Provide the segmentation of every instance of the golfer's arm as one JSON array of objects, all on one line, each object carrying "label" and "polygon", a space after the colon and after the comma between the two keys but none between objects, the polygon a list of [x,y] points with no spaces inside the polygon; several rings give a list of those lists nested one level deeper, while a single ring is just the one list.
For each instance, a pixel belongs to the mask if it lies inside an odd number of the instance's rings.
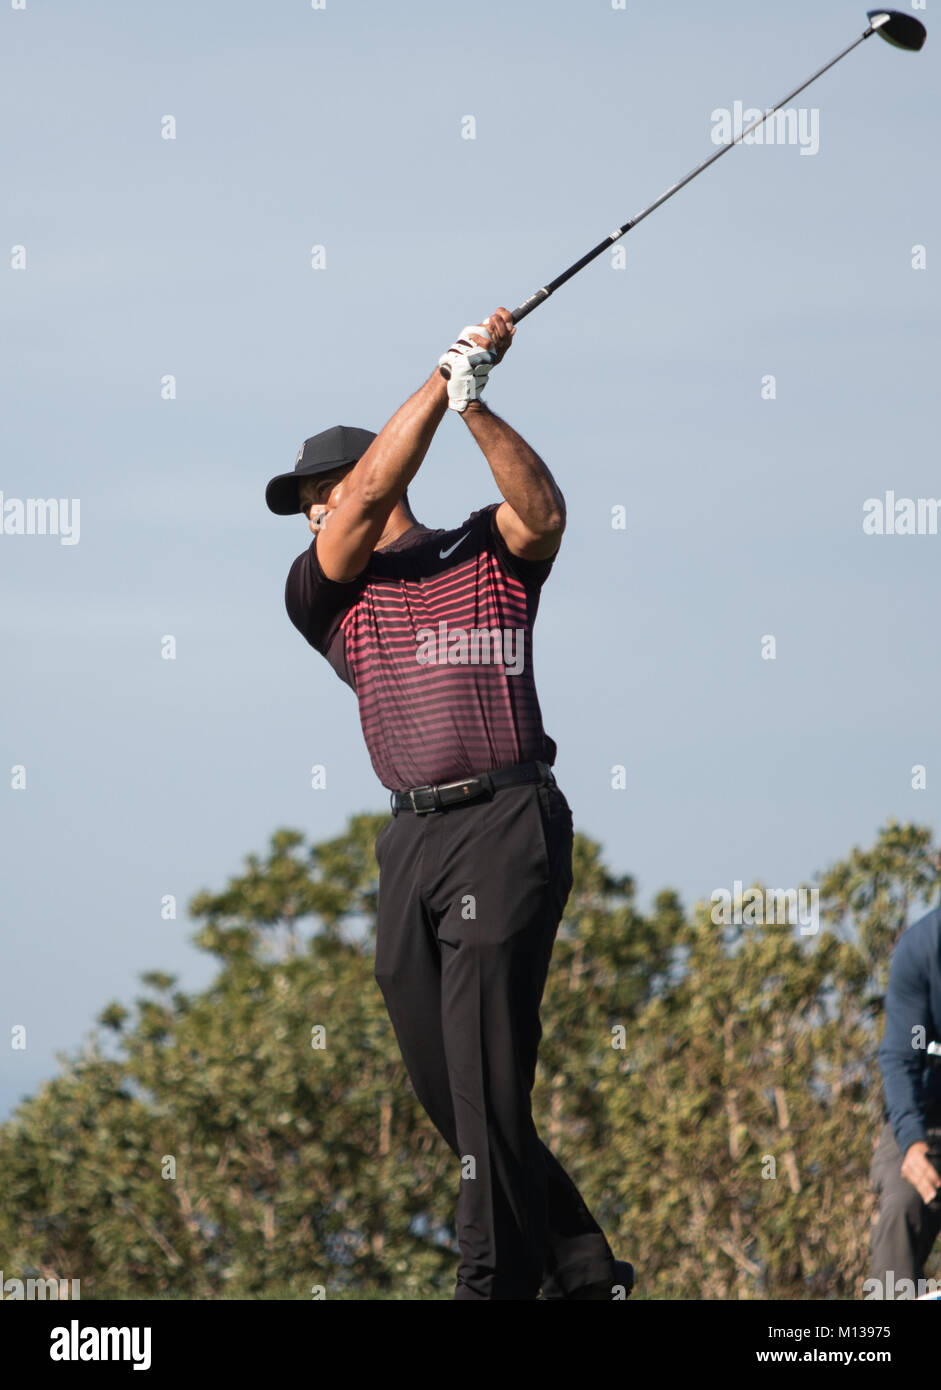
[{"label": "golfer's arm", "polygon": [[433,374],[393,415],[344,481],[341,499],[317,537],[317,554],[321,567],[328,578],[340,582],[352,581],[364,569],[393,509],[422,463],[438,426],[448,407],[447,385],[436,368]]},{"label": "golfer's arm", "polygon": [[887,1116],[903,1156],[912,1143],[926,1140],[923,1074],[925,1053],[922,1047],[913,1046],[913,1039],[930,1037],[932,1020],[928,981],[928,962],[919,959],[910,939],[903,934],[893,953],[885,1002],[885,1031],[877,1056],[882,1076]]},{"label": "golfer's arm", "polygon": [[496,511],[496,523],[510,551],[521,558],[537,560],[550,558],[557,551],[565,525],[566,516],[564,497],[544,462],[516,431],[480,401],[469,403],[462,417],[485,455],[499,490],[506,501]]}]

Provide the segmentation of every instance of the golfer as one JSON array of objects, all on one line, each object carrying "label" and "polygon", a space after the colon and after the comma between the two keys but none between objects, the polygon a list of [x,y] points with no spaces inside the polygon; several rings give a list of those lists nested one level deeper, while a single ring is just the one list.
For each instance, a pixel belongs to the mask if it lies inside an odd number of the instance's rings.
[{"label": "golfer", "polygon": [[[482,325],[466,327],[426,381],[378,433],[338,426],[305,441],[292,472],[272,479],[265,496],[277,514],[305,513],[315,539],[289,570],[285,601],[291,621],[358,696],[362,730],[376,775],[390,792],[392,816],[375,841],[380,874],[375,971],[416,1096],[462,1165],[455,1226],[461,1254],[454,1299],[610,1299],[630,1292],[633,1268],[613,1259],[608,1243],[565,1170],[539,1140],[530,1111],[540,1033],[539,1009],[554,939],[572,883],[572,816],[551,770],[557,748],[543,727],[533,674],[532,632],[541,590],[557,555],[565,523],[565,501],[546,465],[514,430],[485,407],[480,396],[491,367],[503,359],[516,329],[502,307]],[[486,506],[452,529],[431,529],[416,521],[406,494],[447,411],[459,414],[487,459],[503,501]]]}]

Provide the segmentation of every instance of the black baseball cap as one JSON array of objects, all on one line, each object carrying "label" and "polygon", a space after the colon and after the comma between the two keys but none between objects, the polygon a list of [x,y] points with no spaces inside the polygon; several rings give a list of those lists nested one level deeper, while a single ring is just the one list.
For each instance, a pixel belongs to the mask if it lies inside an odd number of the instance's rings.
[{"label": "black baseball cap", "polygon": [[293,472],[278,475],[269,482],[266,489],[266,502],[271,511],[280,515],[291,515],[299,512],[300,504],[298,485],[300,479],[330,472],[340,467],[357,462],[377,436],[373,432],[359,428],[336,426],[306,440],[299,451]]}]

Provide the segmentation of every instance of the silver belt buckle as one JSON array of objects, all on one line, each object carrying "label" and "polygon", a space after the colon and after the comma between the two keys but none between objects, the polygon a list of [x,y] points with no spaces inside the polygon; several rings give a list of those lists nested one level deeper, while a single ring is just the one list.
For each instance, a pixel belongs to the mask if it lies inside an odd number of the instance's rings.
[{"label": "silver belt buckle", "polygon": [[[437,787],[429,784],[422,787],[410,789],[407,794],[414,813],[419,815],[431,813],[440,808],[440,799]],[[416,802],[415,797],[416,793],[431,794],[431,804],[426,806],[419,806]]]}]

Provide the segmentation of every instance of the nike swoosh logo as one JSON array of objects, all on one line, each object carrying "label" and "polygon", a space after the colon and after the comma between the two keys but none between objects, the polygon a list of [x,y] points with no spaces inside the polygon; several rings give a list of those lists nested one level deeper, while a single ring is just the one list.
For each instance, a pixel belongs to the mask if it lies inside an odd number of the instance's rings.
[{"label": "nike swoosh logo", "polygon": [[439,558],[446,558],[458,548],[462,542],[466,539],[470,532],[467,532],[456,542],[450,547],[439,552]]}]

